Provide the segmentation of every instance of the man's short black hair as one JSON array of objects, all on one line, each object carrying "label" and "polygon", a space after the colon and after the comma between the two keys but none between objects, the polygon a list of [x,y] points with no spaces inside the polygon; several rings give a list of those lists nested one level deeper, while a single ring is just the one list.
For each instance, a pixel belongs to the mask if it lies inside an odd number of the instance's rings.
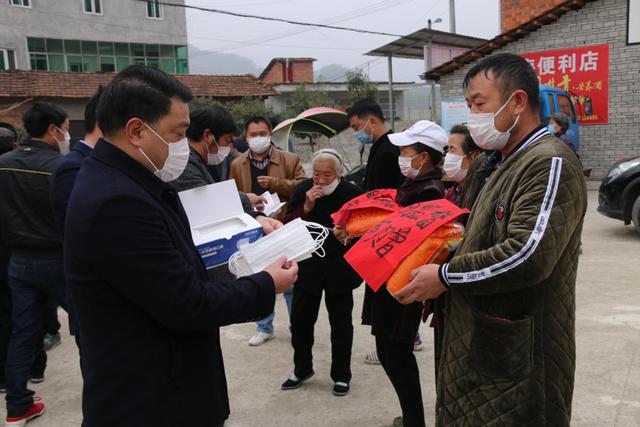
[{"label": "man's short black hair", "polygon": [[85,107],[84,116],[84,120],[85,134],[88,134],[94,131],[96,126],[96,112],[98,103],[101,95],[104,90],[103,86],[101,84],[97,90],[95,94],[91,97]]},{"label": "man's short black hair", "polygon": [[464,138],[462,145],[462,149],[465,154],[469,154],[474,151],[478,150],[479,148],[475,143],[473,139],[470,134],[469,129],[465,125],[459,124],[453,126],[450,131],[451,134],[458,134],[463,136]]},{"label": "man's short black hair", "polygon": [[38,138],[43,136],[51,124],[56,125],[59,129],[68,117],[67,113],[59,106],[50,102],[38,101],[28,110],[24,113],[22,118],[24,127],[28,135],[33,138]]},{"label": "man's short black hair", "polygon": [[0,122],[0,155],[13,150],[14,146],[17,142],[18,138],[18,133],[14,126],[9,123],[4,122]]},{"label": "man's short black hair", "polygon": [[262,116],[253,116],[248,118],[245,122],[244,129],[246,135],[246,133],[250,124],[254,123],[258,124],[259,123],[263,123],[267,124],[268,127],[270,132],[271,132],[273,128],[271,123],[266,117]]},{"label": "man's short black hair", "polygon": [[118,73],[104,90],[98,103],[97,114],[97,123],[103,133],[107,135],[124,128],[127,122],[133,118],[138,118],[148,123],[155,123],[170,112],[171,98],[176,97],[186,103],[192,99],[191,90],[180,82],[174,77],[154,67],[139,65],[131,65]]},{"label": "man's short black hair", "polygon": [[535,111],[539,111],[539,81],[532,66],[523,58],[517,55],[509,53],[501,53],[499,54],[491,55],[484,58],[470,69],[466,75],[463,82],[463,88],[467,90],[472,79],[482,72],[488,79],[490,70],[495,80],[495,84],[498,88],[505,102],[514,91],[520,89],[525,91],[528,95],[528,104]]},{"label": "man's short black hair", "polygon": [[384,122],[384,117],[381,106],[374,99],[370,98],[366,98],[358,101],[353,104],[347,111],[348,120],[349,119],[354,116],[356,116],[361,119],[364,119],[371,115],[379,119]]},{"label": "man's short black hair", "polygon": [[190,113],[190,125],[186,132],[186,136],[193,141],[201,141],[205,130],[208,129],[212,132],[217,142],[221,135],[230,134],[235,134],[237,131],[237,126],[231,114],[226,110],[220,107],[214,106],[195,110]]},{"label": "man's short black hair", "polygon": [[428,153],[433,167],[437,167],[440,163],[443,157],[443,153],[440,152],[428,146],[421,143],[417,143],[407,146],[414,149],[418,155],[424,152]]}]

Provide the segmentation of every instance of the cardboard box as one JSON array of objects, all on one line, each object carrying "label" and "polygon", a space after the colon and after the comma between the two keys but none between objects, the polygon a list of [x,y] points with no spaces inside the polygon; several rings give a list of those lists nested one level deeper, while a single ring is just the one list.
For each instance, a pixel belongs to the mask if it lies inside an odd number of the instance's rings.
[{"label": "cardboard box", "polygon": [[207,269],[227,263],[232,254],[238,251],[240,246],[254,242],[262,236],[262,226],[252,217],[244,212],[242,207],[235,180],[226,181],[179,192],[179,196],[189,220],[194,243],[200,254]]}]

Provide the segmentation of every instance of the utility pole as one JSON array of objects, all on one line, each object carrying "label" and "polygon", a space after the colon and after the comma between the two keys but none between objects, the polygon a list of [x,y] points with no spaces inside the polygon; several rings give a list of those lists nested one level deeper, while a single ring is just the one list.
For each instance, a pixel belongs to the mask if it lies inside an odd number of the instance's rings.
[{"label": "utility pole", "polygon": [[[433,60],[432,39],[433,37],[431,33],[433,23],[437,23],[442,22],[442,19],[438,18],[434,21],[428,18],[428,23],[429,37],[428,41],[427,54],[427,71],[432,69]],[[438,123],[437,122],[439,121],[437,111],[436,99],[435,88],[435,82],[431,79],[430,88],[430,97],[431,121]]]},{"label": "utility pole", "polygon": [[388,70],[389,82],[388,93],[389,111],[389,115],[391,130],[395,132],[395,116],[394,105],[393,82],[393,71],[392,54],[388,54]]},{"label": "utility pole", "polygon": [[456,33],[455,12],[455,0],[449,0],[449,8],[450,28],[450,33],[454,34]]}]

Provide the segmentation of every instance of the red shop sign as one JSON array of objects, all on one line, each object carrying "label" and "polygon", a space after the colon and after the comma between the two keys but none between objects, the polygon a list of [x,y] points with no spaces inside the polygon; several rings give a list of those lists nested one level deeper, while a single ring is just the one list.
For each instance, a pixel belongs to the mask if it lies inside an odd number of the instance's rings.
[{"label": "red shop sign", "polygon": [[608,124],[608,87],[609,65],[609,45],[596,45],[576,48],[521,54],[535,70],[541,84],[560,88],[571,94],[580,124]]}]

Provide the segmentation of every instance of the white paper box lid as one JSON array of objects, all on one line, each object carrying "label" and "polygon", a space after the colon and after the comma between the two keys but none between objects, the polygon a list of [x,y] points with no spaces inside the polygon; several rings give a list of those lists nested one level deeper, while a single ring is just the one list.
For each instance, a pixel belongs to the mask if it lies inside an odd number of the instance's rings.
[{"label": "white paper box lid", "polygon": [[235,217],[243,214],[243,210],[237,187],[234,179],[212,184],[180,192],[179,197],[187,215],[192,229],[211,224],[227,218]]}]

